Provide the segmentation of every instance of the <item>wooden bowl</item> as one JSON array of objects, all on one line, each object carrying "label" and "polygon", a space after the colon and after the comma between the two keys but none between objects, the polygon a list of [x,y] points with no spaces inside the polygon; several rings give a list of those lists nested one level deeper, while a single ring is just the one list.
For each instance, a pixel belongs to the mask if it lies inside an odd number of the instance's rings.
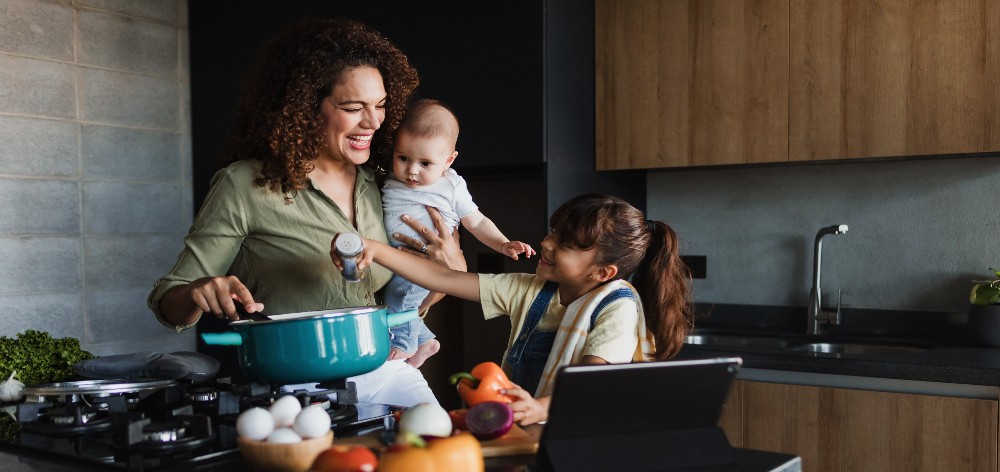
[{"label": "wooden bowl", "polygon": [[238,448],[245,460],[257,470],[266,471],[307,472],[319,453],[330,447],[333,441],[333,432],[329,431],[327,435],[319,438],[305,439],[297,443],[270,443],[241,437],[237,437]]}]

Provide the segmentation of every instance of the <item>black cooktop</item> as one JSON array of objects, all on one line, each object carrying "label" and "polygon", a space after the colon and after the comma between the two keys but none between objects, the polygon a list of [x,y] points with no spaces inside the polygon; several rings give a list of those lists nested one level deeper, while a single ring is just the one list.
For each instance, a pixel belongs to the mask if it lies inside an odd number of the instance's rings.
[{"label": "black cooktop", "polygon": [[[239,457],[236,441],[235,421],[240,412],[254,406],[266,406],[277,396],[290,394],[272,387],[256,384],[233,384],[224,379],[196,385],[160,380],[109,380],[70,382],[27,387],[21,402],[0,405],[3,412],[0,422],[0,451],[16,456],[23,467],[12,470],[131,470],[140,471],[181,470],[231,470],[224,465]],[[322,405],[330,414],[335,435],[341,438],[391,426],[392,414],[400,407],[356,401],[356,390],[353,383],[344,382],[318,390],[290,392],[304,404]]]}]

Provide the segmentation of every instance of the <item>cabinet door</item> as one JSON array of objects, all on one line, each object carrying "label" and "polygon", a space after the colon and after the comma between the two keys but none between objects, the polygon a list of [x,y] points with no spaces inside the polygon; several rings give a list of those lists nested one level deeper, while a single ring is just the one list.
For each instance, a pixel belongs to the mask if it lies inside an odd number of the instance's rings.
[{"label": "cabinet door", "polygon": [[745,382],[743,390],[744,412],[744,447],[800,455],[805,471],[885,471],[889,470],[928,471],[958,470],[997,472],[997,453],[998,401],[983,400],[753,382]]},{"label": "cabinet door", "polygon": [[834,159],[968,153],[1000,150],[1000,13],[1000,3],[995,0],[943,0],[915,2],[908,0],[790,0],[790,34],[789,160]]},{"label": "cabinet door", "polygon": [[598,170],[771,162],[787,161],[788,0],[595,0],[596,150]]},{"label": "cabinet door", "polygon": [[728,440],[733,447],[744,447],[743,429],[743,392],[745,381],[737,380],[733,382],[728,398],[721,415],[719,425],[725,433]]}]

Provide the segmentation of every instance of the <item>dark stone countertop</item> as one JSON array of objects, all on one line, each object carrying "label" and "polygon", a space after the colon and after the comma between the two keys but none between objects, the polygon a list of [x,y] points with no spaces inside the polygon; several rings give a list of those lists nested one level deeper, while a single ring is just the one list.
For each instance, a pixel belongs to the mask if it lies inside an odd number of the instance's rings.
[{"label": "dark stone countertop", "polygon": [[983,347],[974,341],[968,332],[965,314],[846,309],[842,312],[842,325],[829,327],[824,335],[805,335],[805,309],[800,307],[778,307],[739,305],[701,305],[697,307],[696,331],[700,333],[719,333],[747,336],[784,337],[798,342],[827,341],[893,345],[918,345],[925,350],[916,354],[877,354],[858,355],[797,352],[775,348],[731,347],[685,344],[676,359],[730,356],[743,357],[743,368],[962,384],[1000,387],[1000,348]]}]

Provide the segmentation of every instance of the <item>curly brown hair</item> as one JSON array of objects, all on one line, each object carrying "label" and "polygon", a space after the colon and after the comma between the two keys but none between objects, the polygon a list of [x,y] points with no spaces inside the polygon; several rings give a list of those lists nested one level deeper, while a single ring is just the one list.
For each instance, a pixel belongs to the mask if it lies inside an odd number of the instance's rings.
[{"label": "curly brown hair", "polygon": [[620,198],[596,193],[577,196],[561,205],[550,218],[550,225],[561,246],[586,250],[596,247],[597,253],[595,262],[602,265],[617,265],[619,279],[631,279],[632,284],[640,295],[647,327],[655,338],[655,353],[650,353],[655,360],[664,360],[674,357],[680,350],[687,335],[694,325],[690,270],[680,258],[677,235],[663,222],[646,220],[642,212]]},{"label": "curly brown hair", "polygon": [[286,26],[261,49],[254,71],[244,86],[236,123],[221,158],[224,164],[246,159],[262,160],[262,175],[255,183],[292,197],[307,185],[307,173],[313,169],[315,160],[325,146],[323,139],[325,123],[320,113],[321,102],[329,95],[345,71],[364,66],[375,67],[380,71],[388,97],[385,106],[385,118],[380,128],[375,132],[373,156],[364,165],[375,170],[384,169],[387,152],[391,152],[393,136],[405,111],[410,97],[419,84],[418,74],[402,51],[375,30],[360,22],[344,19],[306,18]]}]

